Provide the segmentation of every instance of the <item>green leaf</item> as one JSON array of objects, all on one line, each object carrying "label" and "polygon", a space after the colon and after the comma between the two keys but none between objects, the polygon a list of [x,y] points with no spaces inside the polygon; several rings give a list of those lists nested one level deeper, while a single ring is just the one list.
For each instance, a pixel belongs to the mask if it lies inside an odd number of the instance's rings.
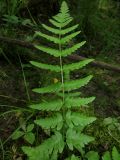
[{"label": "green leaf", "polygon": [[34,133],[30,132],[29,132],[24,135],[24,139],[31,144],[33,144],[35,140],[35,136]]},{"label": "green leaf", "polygon": [[68,82],[65,82],[63,86],[62,83],[58,82],[60,83],[53,84],[46,87],[41,88],[37,88],[33,89],[34,92],[39,93],[49,93],[56,92],[60,91],[64,89],[66,91],[71,91],[77,89],[86,85],[92,78],[91,74],[90,76],[88,76],[84,78],[76,80],[72,80]]},{"label": "green leaf", "polygon": [[34,148],[28,147],[22,147],[22,151],[23,150],[25,154],[27,154],[29,158],[29,160],[36,160],[36,156],[37,158],[37,160],[50,160],[50,158],[52,155],[52,154],[56,149],[57,153],[62,153],[62,152],[64,148],[64,143],[63,138],[61,134],[62,133],[56,132],[55,135],[54,135],[43,142],[41,145]]},{"label": "green leaf", "polygon": [[[89,63],[93,61],[93,59],[89,59],[79,62],[66,65],[63,66],[63,68],[64,72],[69,71],[74,71],[75,69],[79,69],[83,67]],[[60,72],[61,71],[60,66],[56,65],[45,64],[43,63],[32,61],[30,61],[31,64],[39,68],[43,69],[52,70],[50,71]]]},{"label": "green leaf", "polygon": [[40,32],[36,31],[38,32],[35,32],[35,36],[40,36],[48,40],[57,44],[60,44],[61,42],[59,38],[48,35],[43,33],[39,31]]},{"label": "green leaf", "polygon": [[54,116],[49,118],[39,119],[34,121],[35,123],[45,129],[48,129],[53,128],[51,129],[56,128],[58,129],[56,130],[60,130],[62,128],[63,124],[63,119],[61,114],[59,113],[58,113]]},{"label": "green leaf", "polygon": [[17,140],[18,139],[24,135],[24,132],[22,131],[17,130],[19,131],[15,131],[12,136],[13,141],[14,140]]},{"label": "green leaf", "polygon": [[27,127],[27,132],[31,132],[33,130],[34,126],[34,124],[29,124]]},{"label": "green leaf", "polygon": [[74,147],[80,151],[84,146],[85,148],[85,144],[86,145],[90,142],[94,141],[94,138],[83,134],[82,133],[78,133],[74,130],[70,129],[69,128],[66,134],[66,141],[68,146],[70,150],[73,150],[73,146]]},{"label": "green leaf", "polygon": [[47,102],[43,102],[38,104],[34,104],[29,106],[30,108],[39,110],[44,111],[59,111],[62,107],[63,103],[61,99],[55,99],[57,100]]},{"label": "green leaf", "polygon": [[55,57],[59,57],[61,54],[61,52],[59,50],[48,47],[37,45],[35,45],[35,49],[36,47],[37,49],[47,53]]},{"label": "green leaf", "polygon": [[113,160],[120,160],[120,154],[116,148],[117,147],[113,147],[112,152],[112,156]]},{"label": "green leaf", "polygon": [[87,41],[82,41],[84,42],[81,42],[77,44],[76,44],[73,46],[67,49],[63,50],[62,51],[61,56],[64,57],[65,57],[72,54],[73,53],[78,49],[83,46],[86,42]]},{"label": "green leaf", "polygon": [[94,151],[92,151],[88,152],[85,156],[88,160],[99,160],[100,157],[99,157],[98,153]]},{"label": "green leaf", "polygon": [[[54,19],[61,24],[65,23],[66,22],[68,22],[66,25],[65,26],[71,22],[69,22],[67,21],[71,20],[72,18],[69,13],[69,9],[66,2],[64,1],[63,1],[61,6],[60,11],[56,16],[53,16],[53,20]],[[65,27],[63,26],[59,26],[55,24],[56,27]]]},{"label": "green leaf", "polygon": [[61,71],[60,66],[56,65],[45,64],[43,63],[32,61],[30,61],[31,64],[39,68],[44,69],[50,70],[56,72],[60,72]]},{"label": "green leaf", "polygon": [[49,156],[47,148],[45,151],[45,147],[42,145],[34,148],[25,146],[23,147],[22,148],[23,152],[27,155],[29,160],[36,160],[36,156],[37,158],[37,160],[44,160],[42,159],[46,160],[49,160]]},{"label": "green leaf", "polygon": [[75,69],[79,69],[85,66],[89,63],[93,61],[93,59],[87,59],[79,62],[66,65],[63,66],[63,68],[64,72],[69,71],[74,71]]},{"label": "green leaf", "polygon": [[[58,13],[58,14],[52,17],[56,22],[60,23],[62,27],[61,28],[69,24],[73,19],[70,15],[69,13]],[[58,27],[55,25],[55,24],[54,22],[54,26]],[[60,28],[60,27],[59,26],[59,28]]]},{"label": "green leaf", "polygon": [[110,152],[108,151],[106,152],[105,152],[102,158],[102,160],[111,160]]},{"label": "green leaf", "polygon": [[[62,28],[68,25],[73,19],[72,17],[70,18],[65,22],[60,22],[62,23],[55,21],[58,20],[58,14],[57,16],[53,16],[53,19],[49,19],[49,22],[53,24],[55,27]],[[60,16],[60,18],[61,18],[61,17]],[[53,20],[54,19],[56,20]]]},{"label": "green leaf", "polygon": [[62,14],[66,14],[69,13],[69,9],[67,4],[64,0],[61,5],[60,11]]},{"label": "green leaf", "polygon": [[65,106],[68,108],[78,108],[83,107],[90,103],[94,101],[95,97],[83,98],[79,98],[70,97],[66,98],[65,102]]},{"label": "green leaf", "polygon": [[42,24],[43,28],[44,28],[49,31],[55,34],[62,35],[66,34],[76,29],[77,27],[78,29],[78,24],[68,28],[60,30],[61,29],[56,29],[48,26],[44,24]]},{"label": "green leaf", "polygon": [[61,44],[65,44],[65,43],[70,41],[71,39],[75,37],[79,34],[80,34],[81,31],[76,31],[78,32],[75,32],[69,35],[64,37],[65,38],[61,38]]},{"label": "green leaf", "polygon": [[68,111],[66,115],[66,121],[69,127],[72,128],[75,126],[80,126],[84,128],[85,127],[96,120],[96,118],[94,117],[88,117],[79,113]]},{"label": "green leaf", "polygon": [[91,80],[93,76],[90,75],[90,76],[85,77],[85,78],[74,80],[68,81],[70,82],[65,82],[64,85],[64,90],[67,91],[71,91],[79,88],[84,86]]},{"label": "green leaf", "polygon": [[46,87],[38,88],[33,89],[33,92],[44,94],[42,93],[54,93],[60,91],[60,90],[62,87],[61,88],[62,84],[60,83],[55,83],[57,84],[53,84]]}]

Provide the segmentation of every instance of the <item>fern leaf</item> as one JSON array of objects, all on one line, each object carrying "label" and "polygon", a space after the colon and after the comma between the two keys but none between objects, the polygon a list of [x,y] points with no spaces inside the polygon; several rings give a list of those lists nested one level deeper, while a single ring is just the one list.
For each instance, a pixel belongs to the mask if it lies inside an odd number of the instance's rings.
[{"label": "fern leaf", "polygon": [[44,102],[37,104],[30,105],[29,107],[33,109],[44,111],[59,111],[62,107],[63,103],[62,100],[58,99],[54,101]]},{"label": "fern leaf", "polygon": [[84,156],[88,159],[86,160],[99,160],[100,158],[97,152],[93,151],[91,151],[89,152]]},{"label": "fern leaf", "polygon": [[75,32],[69,35],[64,37],[65,38],[61,38],[61,44],[65,44],[65,43],[70,41],[71,39],[75,37],[79,34],[80,34],[81,31],[76,31],[78,32]]},{"label": "fern leaf", "polygon": [[39,45],[35,45],[35,46],[37,49],[47,53],[55,57],[59,57],[61,53],[59,50],[48,47],[41,46]]},{"label": "fern leaf", "polygon": [[91,80],[92,76],[87,76],[87,77],[80,79],[76,80],[72,80],[68,82],[65,82],[63,86],[62,83],[58,83],[50,85],[46,87],[40,88],[36,88],[32,90],[37,93],[42,93],[40,94],[44,93],[48,93],[57,92],[63,89],[63,87],[65,91],[71,91],[79,88],[84,86]]},{"label": "fern leaf", "polygon": [[67,4],[64,0],[61,5],[60,12],[66,14],[69,12],[69,9]]},{"label": "fern leaf", "polygon": [[69,127],[72,128],[75,126],[81,126],[83,129],[85,127],[96,120],[96,118],[94,117],[88,117],[79,113],[68,111],[66,115],[66,121]]},{"label": "fern leaf", "polygon": [[91,74],[90,76],[88,76],[84,78],[76,80],[72,80],[68,82],[65,82],[64,85],[64,90],[67,91],[71,91],[79,88],[86,85],[92,78]]},{"label": "fern leaf", "polygon": [[67,99],[66,97],[65,106],[68,108],[75,108],[82,107],[94,101],[95,97],[83,98],[74,98],[70,97],[72,98],[69,97]]},{"label": "fern leaf", "polygon": [[24,152],[29,158],[29,160],[36,160],[36,156],[37,158],[37,160],[50,160],[53,152],[55,151],[53,150],[57,150],[57,153],[61,153],[63,151],[64,147],[64,143],[62,135],[58,132],[56,132],[55,135],[54,135],[48,139],[44,141],[41,145],[34,148],[30,147],[22,147],[22,149]]},{"label": "fern leaf", "polygon": [[35,35],[40,36],[48,40],[57,44],[60,44],[60,39],[59,38],[48,35],[45,34],[39,31],[38,33],[38,30],[35,34]]},{"label": "fern leaf", "polygon": [[34,92],[43,94],[44,93],[52,93],[57,92],[62,88],[62,84],[60,83],[55,83],[57,84],[48,85],[50,86],[40,88],[36,88],[32,90]]},{"label": "fern leaf", "polygon": [[77,27],[78,29],[78,24],[68,28],[64,29],[61,30],[50,27],[44,24],[42,24],[43,28],[44,28],[49,31],[55,34],[59,34],[57,35],[61,34],[59,35],[64,35],[76,29]]},{"label": "fern leaf", "polygon": [[94,138],[80,133],[78,133],[74,130],[70,129],[69,128],[66,134],[66,141],[68,146],[70,150],[73,150],[74,147],[79,150],[80,150],[84,147],[86,147],[84,146],[93,141],[94,141]]},{"label": "fern leaf", "polygon": [[87,42],[85,41],[82,42],[77,44],[76,43],[73,47],[63,50],[62,51],[61,56],[64,57],[65,57],[72,54],[73,53]]},{"label": "fern leaf", "polygon": [[[70,15],[69,13],[59,13],[51,18],[55,19],[54,20],[61,24],[62,24],[66,23],[68,24],[71,22],[68,21],[72,20],[73,19]],[[66,22],[69,22],[68,23]]]},{"label": "fern leaf", "polygon": [[117,147],[113,147],[112,152],[112,156],[113,160],[120,160],[120,154],[116,148]]},{"label": "fern leaf", "polygon": [[106,152],[105,152],[102,158],[102,160],[112,160],[110,154],[110,152],[108,151]]},{"label": "fern leaf", "polygon": [[43,63],[32,61],[29,62],[36,67],[43,69],[50,70],[56,72],[60,72],[61,71],[60,66],[56,65],[45,64]]},{"label": "fern leaf", "polygon": [[60,11],[56,16],[53,16],[54,19],[60,23],[66,22],[67,20],[71,19],[71,17],[69,13],[69,9],[66,2],[63,2],[61,6]]},{"label": "fern leaf", "polygon": [[22,148],[23,152],[28,156],[29,160],[36,160],[36,156],[37,158],[37,160],[42,160],[40,159],[49,160],[49,154],[47,153],[48,152],[42,149],[44,148],[40,147],[36,147],[34,148],[25,146],[23,147]]},{"label": "fern leaf", "polygon": [[[62,22],[57,22],[58,20],[61,21],[64,21],[59,19],[61,18],[57,18],[59,17],[57,16],[52,17],[54,18],[55,20],[52,20],[54,19],[49,19],[49,23],[50,21],[55,27],[62,28],[68,25],[73,19],[72,17],[67,20],[68,21]],[[62,17],[62,19],[63,19],[63,18]],[[56,20],[55,22],[56,19],[57,21]]]},{"label": "fern leaf", "polygon": [[79,69],[85,66],[89,63],[93,61],[93,59],[87,59],[79,62],[66,65],[63,66],[63,68],[64,72],[69,71],[74,71],[75,69]]},{"label": "fern leaf", "polygon": [[38,125],[42,127],[44,129],[48,129],[53,128],[51,129],[56,128],[58,129],[56,130],[60,130],[62,128],[63,124],[63,119],[61,114],[59,113],[58,113],[53,117],[47,118],[35,120],[34,122]]},{"label": "fern leaf", "polygon": [[[87,59],[89,60],[85,60],[80,62],[67,65],[64,65],[63,68],[64,72],[68,71],[72,71],[76,69],[80,69],[81,68],[87,64],[93,61],[93,59]],[[32,61],[30,61],[31,64],[39,68],[49,70],[56,72],[60,72],[61,71],[60,66],[56,65],[45,64],[43,63]]]}]

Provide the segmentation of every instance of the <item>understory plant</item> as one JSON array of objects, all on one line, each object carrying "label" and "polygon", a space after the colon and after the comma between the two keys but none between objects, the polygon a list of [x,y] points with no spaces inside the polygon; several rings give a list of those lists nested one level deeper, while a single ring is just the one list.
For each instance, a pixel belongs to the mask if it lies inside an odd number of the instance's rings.
[{"label": "understory plant", "polygon": [[69,42],[81,32],[79,31],[75,31],[78,27],[78,25],[74,25],[71,27],[67,26],[73,19],[69,13],[69,9],[66,2],[62,2],[61,6],[60,11],[57,15],[53,16],[49,21],[54,27],[49,26],[42,24],[43,28],[52,33],[51,35],[44,33],[40,32],[36,32],[36,36],[47,39],[49,44],[53,41],[55,48],[39,45],[34,46],[39,50],[51,55],[59,59],[59,64],[42,63],[33,61],[29,62],[36,67],[54,72],[60,74],[61,80],[48,86],[33,89],[33,91],[37,93],[46,95],[46,96],[51,97],[47,101],[45,100],[38,104],[33,104],[28,107],[39,112],[47,112],[48,116],[42,118],[39,113],[34,121],[34,123],[42,128],[46,132],[50,133],[49,138],[43,141],[39,146],[35,147],[21,147],[25,153],[29,158],[29,160],[55,160],[59,159],[74,160],[80,159],[85,155],[84,149],[86,145],[94,140],[94,138],[85,134],[84,135],[84,131],[85,127],[95,121],[96,119],[95,117],[91,117],[85,114],[85,107],[95,99],[95,97],[87,97],[85,98],[81,97],[81,93],[78,89],[86,85],[90,81],[92,77],[91,75],[80,79],[76,79],[72,80],[71,77],[71,72],[77,69],[80,69],[90,63],[94,59],[87,59],[76,63],[64,64],[63,58],[70,55],[85,44],[85,41],[75,44],[69,48]]},{"label": "understory plant", "polygon": [[[87,157],[87,160],[120,160],[120,154],[115,146],[113,147],[111,153],[110,151],[106,151],[100,159],[100,157],[98,153],[94,151],[92,151],[88,152],[85,156],[86,159]],[[74,160],[73,158],[72,160]]]}]

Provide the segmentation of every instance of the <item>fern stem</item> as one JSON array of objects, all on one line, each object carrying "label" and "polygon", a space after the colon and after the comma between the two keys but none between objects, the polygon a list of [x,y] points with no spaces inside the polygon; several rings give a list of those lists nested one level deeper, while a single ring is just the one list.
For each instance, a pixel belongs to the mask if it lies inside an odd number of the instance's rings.
[{"label": "fern stem", "polygon": [[[61,80],[62,86],[62,90],[63,98],[62,96],[63,100],[62,98],[63,101],[63,105],[65,100],[65,96],[64,83],[64,77],[63,64],[62,57],[60,54],[60,61],[61,75]],[[62,131],[63,135],[64,139],[65,137],[66,131],[65,127],[66,129],[66,125],[64,123]],[[66,115],[64,107],[62,109],[63,120],[65,121],[65,117]],[[62,51],[62,46],[60,42],[59,44],[59,49],[61,53]],[[59,39],[61,39],[61,34],[59,34]],[[61,28],[60,29],[61,31]]]},{"label": "fern stem", "polygon": [[[62,85],[63,89],[62,87],[63,95],[63,104],[64,102],[64,91],[65,93],[64,88],[64,78],[63,67],[62,56],[60,54],[60,61],[61,75],[61,81]],[[59,49],[61,53],[62,51],[62,46],[60,42],[59,44]],[[61,39],[61,34],[59,34],[59,39]],[[60,29],[61,31],[61,28]]]}]

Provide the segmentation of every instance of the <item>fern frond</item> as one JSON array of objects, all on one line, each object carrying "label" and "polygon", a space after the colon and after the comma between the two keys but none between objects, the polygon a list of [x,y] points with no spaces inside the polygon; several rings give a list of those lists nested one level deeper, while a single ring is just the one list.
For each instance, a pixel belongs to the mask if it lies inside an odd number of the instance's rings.
[{"label": "fern frond", "polygon": [[63,14],[65,13],[58,13],[57,15],[53,16],[53,19],[62,24],[71,20],[72,20],[72,18],[69,13]]},{"label": "fern frond", "polygon": [[62,24],[66,22],[67,21],[71,20],[72,18],[69,13],[69,9],[66,2],[63,2],[61,6],[60,11],[56,16],[53,16],[53,20],[54,19],[58,22]]},{"label": "fern frond", "polygon": [[36,67],[43,69],[50,70],[56,72],[60,72],[61,71],[60,66],[56,65],[45,64],[43,63],[32,61],[29,62]]},{"label": "fern frond", "polygon": [[70,48],[63,50],[62,51],[61,56],[64,57],[65,57],[72,54],[73,53],[87,42],[85,41],[82,42],[77,44],[76,44]]},{"label": "fern frond", "polygon": [[90,76],[85,77],[85,78],[74,80],[69,81],[64,83],[64,90],[67,91],[71,91],[79,88],[84,86],[91,80],[93,76],[90,75]]},{"label": "fern frond", "polygon": [[[100,160],[100,156],[99,156],[98,152],[93,151],[89,151],[85,156],[86,159],[87,157],[87,160]],[[110,159],[109,158],[109,160],[110,160]]]},{"label": "fern frond", "polygon": [[37,104],[30,105],[29,107],[33,109],[44,111],[59,111],[62,107],[63,103],[62,100],[58,99],[57,99],[54,101],[44,102]]},{"label": "fern frond", "polygon": [[64,90],[67,91],[71,91],[79,88],[84,86],[91,80],[92,76],[91,75],[84,78],[76,80],[72,80],[68,82],[65,82],[63,86],[62,83],[58,82],[60,83],[53,84],[46,87],[38,88],[33,89],[34,92],[39,93],[49,93],[61,91],[63,88],[64,86]]},{"label": "fern frond", "polygon": [[60,91],[62,87],[62,83],[55,83],[57,84],[48,85],[50,86],[40,88],[36,88],[32,90],[34,92],[43,94],[44,93],[52,93]]},{"label": "fern frond", "polygon": [[71,91],[79,88],[84,86],[91,80],[92,76],[91,75],[84,78],[76,80],[72,80],[68,82],[65,82],[63,86],[62,83],[58,82],[60,83],[53,84],[46,87],[38,88],[33,89],[34,92],[39,93],[49,93],[61,91],[63,88],[64,86],[64,90],[67,91]]},{"label": "fern frond", "polygon": [[67,3],[64,1],[63,1],[60,8],[60,12],[64,14],[68,14],[69,13],[69,9]]},{"label": "fern frond", "polygon": [[69,127],[72,128],[75,126],[81,126],[83,129],[85,127],[96,120],[96,118],[94,117],[88,117],[79,113],[68,111],[66,115],[66,121]]},{"label": "fern frond", "polygon": [[22,149],[24,153],[28,156],[29,160],[36,160],[36,156],[37,158],[37,160],[43,160],[41,159],[48,160],[49,160],[49,154],[47,153],[47,149],[46,151],[42,146],[35,147],[35,148],[24,146],[23,145]]},{"label": "fern frond", "polygon": [[36,124],[40,126],[44,129],[48,129],[53,128],[51,129],[56,128],[58,130],[60,130],[62,128],[63,124],[63,119],[61,114],[59,113],[58,113],[54,116],[49,118],[39,119],[34,121]]},{"label": "fern frond", "polygon": [[63,68],[64,72],[69,71],[74,71],[75,69],[79,69],[85,66],[89,63],[93,61],[93,59],[87,59],[79,62],[66,65],[63,66]]},{"label": "fern frond", "polygon": [[102,160],[111,160],[111,156],[109,151],[108,151],[106,152],[105,152],[102,158]]},{"label": "fern frond", "polygon": [[64,143],[63,138],[61,134],[62,133],[56,132],[55,135],[54,135],[48,139],[43,142],[40,146],[34,148],[30,147],[22,147],[22,149],[29,158],[29,160],[36,160],[36,156],[37,158],[37,160],[50,160],[53,152],[55,151],[53,150],[57,150],[57,153],[61,153],[63,151],[64,147]]},{"label": "fern frond", "polygon": [[[54,16],[53,19],[49,19],[49,22],[55,26],[55,27],[62,28],[68,25],[74,19],[72,17],[70,18],[66,21],[65,22],[57,22],[58,20],[59,19],[59,21],[60,21],[60,18],[58,18],[58,16]],[[54,21],[53,19],[55,19]],[[63,21],[63,20],[61,20],[61,21]],[[62,19],[63,19],[63,18]],[[56,21],[55,21],[56,20]]]},{"label": "fern frond", "polygon": [[65,29],[63,29],[61,30],[50,27],[44,24],[42,24],[43,28],[44,28],[50,32],[51,32],[58,35],[61,34],[59,35],[64,35],[76,29],[77,27],[78,29],[78,24],[71,27],[69,27]]},{"label": "fern frond", "polygon": [[94,101],[95,97],[83,98],[79,98],[70,97],[66,98],[65,102],[65,106],[68,108],[79,108],[85,106],[90,103]]},{"label": "fern frond", "polygon": [[35,49],[36,47],[37,49],[47,53],[55,57],[59,57],[61,53],[59,50],[48,47],[41,46],[39,45],[35,45]]},{"label": "fern frond", "polygon": [[116,148],[115,145],[112,150],[112,156],[113,160],[120,160],[120,154]]},{"label": "fern frond", "polygon": [[68,130],[66,134],[66,141],[68,146],[70,150],[73,150],[74,146],[78,151],[80,150],[84,147],[86,147],[84,146],[91,142],[94,141],[94,138],[90,136],[85,135],[81,133],[77,133],[75,130],[69,129]]},{"label": "fern frond", "polygon": [[48,35],[43,33],[39,31],[40,32],[36,31],[38,32],[35,32],[35,36],[40,36],[48,40],[57,44],[61,44],[59,43],[61,42],[59,38]]},{"label": "fern frond", "polygon": [[80,34],[81,31],[76,31],[78,32],[75,32],[69,35],[64,37],[65,38],[61,38],[61,44],[65,44],[65,43],[70,41],[71,39],[75,37],[79,34]]}]

